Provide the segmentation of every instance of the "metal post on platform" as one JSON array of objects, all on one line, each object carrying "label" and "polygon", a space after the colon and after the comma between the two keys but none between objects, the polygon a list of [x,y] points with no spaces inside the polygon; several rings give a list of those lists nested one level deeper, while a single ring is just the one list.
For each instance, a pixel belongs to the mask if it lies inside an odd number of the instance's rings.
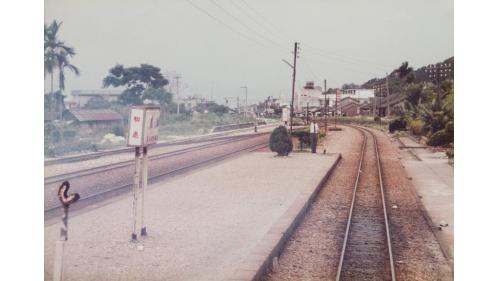
[{"label": "metal post on platform", "polygon": [[148,148],[145,146],[143,149],[141,173],[142,173],[142,179],[140,187],[141,193],[141,210],[140,208],[141,221],[140,225],[141,227],[140,232],[141,236],[147,236],[147,233],[144,220],[144,215],[145,209],[144,211],[145,194],[148,183]]},{"label": "metal post on platform", "polygon": [[137,235],[139,226],[138,225],[138,215],[137,217],[138,207],[139,187],[141,184],[141,147],[135,147],[135,168],[134,175],[133,198],[133,210],[132,231],[131,238],[132,242],[138,241],[137,240]]},{"label": "metal post on platform", "polygon": [[306,113],[306,125],[309,125],[309,102],[307,102]]},{"label": "metal post on platform", "polygon": [[62,225],[60,232],[60,236],[58,241],[56,241],[55,258],[54,264],[53,279],[55,281],[62,281],[63,266],[63,262],[64,250],[65,244],[68,239],[68,222],[69,206],[79,200],[80,197],[78,193],[68,195],[70,185],[68,181],[64,181],[61,185],[58,190],[58,196],[63,208]]}]

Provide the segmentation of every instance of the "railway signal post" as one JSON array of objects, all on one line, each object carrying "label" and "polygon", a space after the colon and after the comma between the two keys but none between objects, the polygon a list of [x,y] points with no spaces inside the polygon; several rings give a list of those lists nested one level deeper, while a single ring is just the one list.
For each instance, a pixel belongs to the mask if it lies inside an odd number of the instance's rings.
[{"label": "railway signal post", "polygon": [[127,145],[135,148],[135,168],[134,175],[133,198],[133,218],[131,240],[133,242],[137,242],[139,232],[141,236],[146,236],[147,233],[144,221],[145,191],[148,181],[148,146],[156,143],[158,139],[158,135],[160,119],[160,108],[156,105],[148,105],[144,106],[133,106],[130,110],[129,126],[128,141]]},{"label": "railway signal post", "polygon": [[68,218],[69,206],[79,200],[80,197],[78,193],[68,195],[70,185],[68,181],[64,181],[61,185],[58,190],[58,197],[60,201],[63,208],[64,212],[62,219],[62,226],[60,232],[60,239],[56,242],[55,257],[53,279],[54,281],[58,281],[62,280],[63,266],[63,262],[64,248],[65,244],[68,239]]}]

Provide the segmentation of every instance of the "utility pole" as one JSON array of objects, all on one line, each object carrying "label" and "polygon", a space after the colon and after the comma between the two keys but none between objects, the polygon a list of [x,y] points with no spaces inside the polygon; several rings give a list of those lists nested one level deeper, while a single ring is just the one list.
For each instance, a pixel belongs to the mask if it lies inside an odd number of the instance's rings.
[{"label": "utility pole", "polygon": [[238,114],[242,113],[241,112],[239,102],[239,96],[237,96],[237,104]]},{"label": "utility pole", "polygon": [[247,86],[243,86],[239,88],[244,88],[245,90],[245,106],[244,115],[245,117],[247,116],[246,113],[247,109],[248,111],[247,96]]},{"label": "utility pole", "polygon": [[334,120],[334,127],[336,130],[337,120],[338,108],[339,92],[340,92],[339,89],[337,89],[335,95],[336,93],[335,103]]},{"label": "utility pole", "polygon": [[307,102],[306,113],[306,125],[309,125],[309,102]]},{"label": "utility pole", "polygon": [[325,134],[326,134],[328,130],[327,121],[328,108],[327,104],[327,100],[326,95],[327,95],[326,84],[326,78],[324,81],[324,104],[325,102],[324,109],[324,116]]},{"label": "utility pole", "polygon": [[179,115],[180,108],[179,105],[180,101],[179,92],[179,79],[182,77],[178,75],[173,78],[176,80],[176,89],[177,105],[177,115]]},{"label": "utility pole", "polygon": [[293,122],[294,102],[295,85],[296,75],[296,63],[298,47],[299,42],[295,42],[294,45],[294,57],[293,70],[292,89],[292,98],[291,102],[290,119],[290,133],[291,135],[292,131],[293,125],[292,127]]},{"label": "utility pole", "polygon": [[210,101],[214,102],[213,101],[214,84],[214,81],[212,81],[211,86],[211,90]]},{"label": "utility pole", "polygon": [[387,112],[386,116],[389,116],[390,114],[390,99],[389,95],[390,97],[389,86],[388,77],[388,73],[386,73],[386,96],[387,108]]}]

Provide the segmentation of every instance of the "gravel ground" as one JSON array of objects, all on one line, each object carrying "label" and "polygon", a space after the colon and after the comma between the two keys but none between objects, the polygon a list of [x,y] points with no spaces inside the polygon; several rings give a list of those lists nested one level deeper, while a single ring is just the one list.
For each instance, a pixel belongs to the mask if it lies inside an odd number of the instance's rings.
[{"label": "gravel ground", "polygon": [[377,158],[375,150],[375,146],[371,135],[367,134],[367,140],[364,158],[362,163],[360,179],[358,185],[351,221],[348,240],[341,272],[341,280],[352,280],[356,281],[363,280],[391,280],[390,258],[387,243],[386,227],[383,208],[381,192],[379,182]]},{"label": "gravel ground", "polygon": [[444,256],[437,241],[420,208],[412,188],[411,182],[408,177],[401,163],[402,153],[398,148],[399,144],[395,140],[391,140],[387,135],[379,131],[372,130],[377,136],[381,157],[388,210],[388,216],[390,221],[392,242],[396,273],[398,280],[453,280],[452,270]]},{"label": "gravel ground", "polygon": [[326,144],[327,152],[342,153],[342,159],[321,191],[302,222],[298,227],[285,248],[279,260],[279,270],[263,278],[263,280],[331,280],[335,274],[335,267],[338,262],[342,244],[336,244],[335,241],[342,241],[336,237],[344,235],[346,221],[348,216],[359,156],[359,149],[362,143],[362,138],[360,133],[351,128],[343,127],[343,131],[335,132],[329,132],[330,136]]},{"label": "gravel ground", "polygon": [[[191,153],[187,153],[165,158],[149,161],[148,166],[148,175],[150,177],[180,168],[188,166],[236,151],[240,149],[268,141],[269,135],[262,135],[254,138],[237,141],[231,143],[200,150]],[[71,192],[78,192],[82,198],[121,186],[131,184],[133,180],[134,166],[128,166],[111,170],[96,174],[79,177],[71,180]],[[44,209],[60,206],[56,194],[60,183],[45,185],[44,200]]]},{"label": "gravel ground", "polygon": [[[328,150],[342,153],[342,160],[318,196],[307,214],[290,239],[280,257],[278,269],[266,276],[262,280],[334,280],[340,256],[345,228],[351,200],[362,139],[361,134],[353,129],[344,126],[342,132],[338,133],[334,132],[327,145]],[[420,210],[409,179],[400,161],[401,157],[397,143],[393,143],[389,137],[380,131],[372,130],[376,134],[380,151],[388,212],[397,280],[453,280],[452,270],[441,252],[439,245],[431,229]]]}]

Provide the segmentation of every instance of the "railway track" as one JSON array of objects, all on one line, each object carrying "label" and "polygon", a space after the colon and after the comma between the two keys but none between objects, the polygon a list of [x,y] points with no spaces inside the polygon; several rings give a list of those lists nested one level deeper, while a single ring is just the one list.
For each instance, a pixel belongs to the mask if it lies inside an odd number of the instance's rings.
[{"label": "railway track", "polygon": [[[44,178],[44,184],[46,185],[83,176],[91,175],[101,173],[110,170],[124,167],[134,165],[135,160],[130,160],[122,161],[115,163],[107,164],[95,167],[59,174],[53,176],[49,176]],[[255,137],[257,135],[253,135],[249,136],[239,136],[227,137],[220,139],[222,140],[217,139],[216,141],[201,145],[157,154],[151,155],[149,158],[150,161],[161,159],[187,153],[198,151],[204,149],[221,145],[244,139]]]},{"label": "railway track", "polygon": [[[236,149],[228,149],[223,151],[223,153],[214,154],[204,158],[197,159],[194,157],[195,161],[189,161],[182,165],[167,169],[158,169],[148,177],[150,183],[154,182],[163,178],[191,171],[202,166],[208,165],[239,154],[256,150],[268,146],[268,138],[263,138],[260,134],[244,138],[239,138],[240,141],[250,141],[254,138],[258,140],[263,139],[257,142],[253,141]],[[86,191],[82,186],[82,191],[74,190],[80,193],[81,197],[78,204],[81,208],[103,199],[109,198],[115,195],[121,194],[130,190],[133,184],[132,180],[125,180],[120,183],[106,186],[101,184],[96,187],[88,188],[94,190],[91,192]],[[81,174],[78,176],[79,180],[91,177],[101,173],[105,174],[118,169],[125,169],[133,168],[133,160],[132,164],[126,163],[122,166],[106,167],[100,170],[90,171],[86,174]],[[176,156],[211,148],[218,146],[226,146],[236,141],[233,139],[187,149],[177,153]],[[45,212],[45,220],[49,219],[57,215],[57,211],[61,208],[55,199],[52,202],[46,203]],[[165,153],[156,157],[156,160],[163,160],[174,155]],[[107,178],[103,174],[102,178]],[[52,183],[51,188],[55,185]]]},{"label": "railway track", "polygon": [[350,126],[360,132],[363,136],[363,142],[354,189],[339,263],[337,269],[336,280],[396,280],[395,270],[391,242],[390,230],[384,194],[384,187],[381,164],[376,136],[370,131],[360,127]]},{"label": "railway track", "polygon": [[[103,151],[73,156],[69,156],[58,158],[46,160],[44,162],[44,166],[48,166],[67,163],[71,163],[81,161],[99,158],[105,156],[113,155],[123,153],[134,153],[134,147],[125,147],[123,148]],[[227,136],[228,132],[220,133],[215,136],[208,136],[198,137],[193,139],[179,140],[160,143],[153,145],[152,148],[153,148],[182,145],[189,144],[200,143],[219,140],[232,139],[240,136]]]}]

